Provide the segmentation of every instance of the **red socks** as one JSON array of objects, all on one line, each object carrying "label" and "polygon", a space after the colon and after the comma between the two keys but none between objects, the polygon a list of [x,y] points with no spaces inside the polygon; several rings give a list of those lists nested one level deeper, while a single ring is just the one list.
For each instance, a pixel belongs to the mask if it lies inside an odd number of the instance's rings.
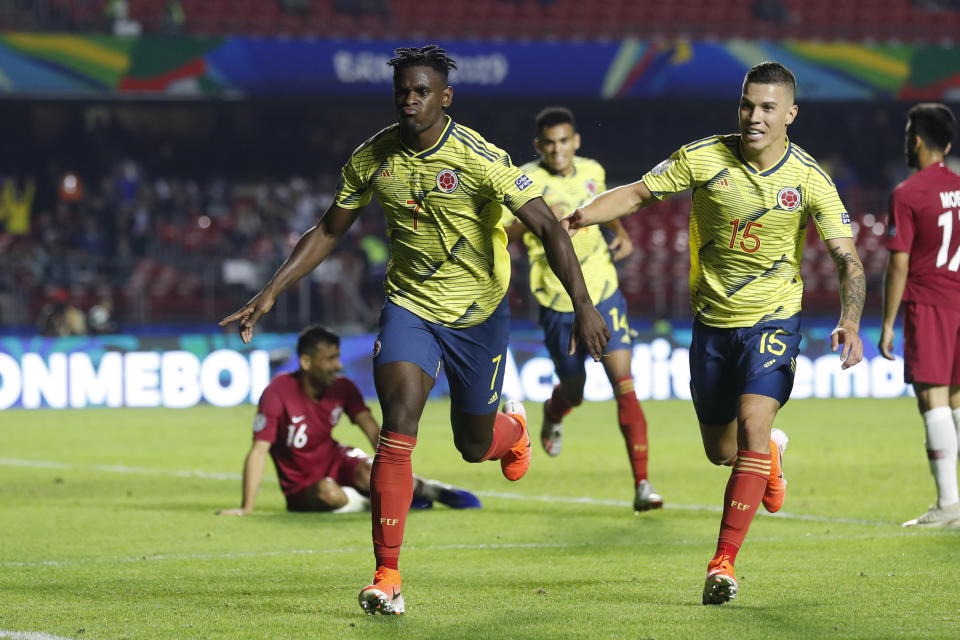
[{"label": "red socks", "polygon": [[523,432],[522,427],[516,419],[502,412],[498,412],[495,419],[492,441],[489,449],[480,461],[493,460],[498,460],[519,440]]},{"label": "red socks", "polygon": [[724,498],[723,513],[718,541],[717,554],[729,554],[731,563],[734,561],[756,512],[760,505],[770,475],[771,454],[767,454],[739,449],[736,463],[727,484]]},{"label": "red socks", "polygon": [[614,385],[614,392],[618,407],[618,420],[627,448],[632,467],[636,486],[647,477],[648,444],[647,435],[647,423],[642,409],[634,391],[634,384],[632,376],[626,376],[617,380]]},{"label": "red socks", "polygon": [[370,484],[370,495],[373,543],[377,567],[384,566],[390,569],[398,570],[398,558],[402,543],[406,517],[412,500],[414,483],[412,470],[411,455],[416,443],[416,438],[381,429],[376,454],[373,461]]},{"label": "red socks", "polygon": [[555,385],[552,395],[545,404],[545,414],[548,421],[552,423],[561,423],[564,417],[569,414],[573,407],[579,405],[579,402],[575,405],[568,402],[566,398],[562,395],[560,385]]}]

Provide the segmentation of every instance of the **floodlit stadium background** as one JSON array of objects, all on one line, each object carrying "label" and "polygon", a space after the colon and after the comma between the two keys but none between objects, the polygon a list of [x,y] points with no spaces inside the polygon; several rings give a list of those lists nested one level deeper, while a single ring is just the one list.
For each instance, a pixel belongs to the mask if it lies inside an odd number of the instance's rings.
[{"label": "floodlit stadium background", "polygon": [[[0,3],[0,140],[0,407],[39,407],[228,405],[255,401],[271,376],[290,367],[294,332],[309,322],[322,322],[343,333],[346,370],[371,396],[370,357],[387,257],[382,213],[369,205],[330,261],[281,297],[249,349],[214,323],[254,295],[329,203],[339,168],[355,146],[393,120],[390,71],[384,63],[396,46],[440,43],[460,63],[451,115],[509,152],[517,165],[532,159],[533,115],[544,106],[561,103],[574,109],[583,138],[581,154],[601,161],[611,186],[636,179],[684,142],[735,130],[740,83],[746,69],[765,58],[782,61],[798,75],[800,113],[789,134],[828,170],[847,204],[868,278],[864,365],[839,375],[825,339],[839,308],[835,267],[811,227],[803,264],[805,337],[794,397],[896,396],[907,393],[899,363],[887,364],[876,353],[887,195],[908,174],[902,158],[904,112],[914,101],[945,101],[960,113],[960,3],[948,0],[763,0],[717,4],[706,0],[663,2],[547,0],[126,0],[50,0],[44,3],[16,1]],[[640,398],[688,397],[687,198],[679,197],[624,220],[638,249],[619,269],[637,337],[633,368]],[[504,395],[542,401],[551,387],[552,367],[540,342],[521,247],[510,247],[515,261],[510,297],[515,323]],[[610,398],[609,386],[598,368],[588,378],[588,399]]]}]

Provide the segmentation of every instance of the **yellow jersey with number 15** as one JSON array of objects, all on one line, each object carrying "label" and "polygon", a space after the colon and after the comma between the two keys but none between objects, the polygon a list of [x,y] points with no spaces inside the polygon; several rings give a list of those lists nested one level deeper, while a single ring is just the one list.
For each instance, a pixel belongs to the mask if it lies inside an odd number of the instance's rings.
[{"label": "yellow jersey with number 15", "polygon": [[[596,195],[606,190],[605,171],[599,163],[592,159],[575,156],[573,160],[574,172],[567,176],[551,173],[536,160],[522,165],[521,169],[543,188],[543,198],[549,206],[560,208],[565,216]],[[571,238],[592,302],[596,305],[610,297],[618,288],[617,272],[601,229],[595,226],[583,229]],[[530,269],[530,288],[540,305],[559,312],[573,312],[573,304],[562,284],[550,267],[541,241],[532,233],[526,232],[522,238],[527,247]],[[509,226],[515,218],[508,210],[504,212],[503,226]]]},{"label": "yellow jersey with number 15", "polygon": [[808,220],[813,219],[822,240],[853,237],[849,217],[832,181],[809,154],[788,140],[782,158],[768,170],[758,171],[742,158],[739,134],[713,136],[685,145],[645,175],[642,181],[657,199],[692,188],[692,207],[690,221],[690,301],[696,319],[715,327],[747,327],[765,321],[790,317],[800,311],[803,285],[800,270]]},{"label": "yellow jersey with number 15", "polygon": [[510,161],[508,154],[483,139],[477,132],[455,123],[446,115],[446,126],[435,146],[416,153],[401,142],[398,125],[388,126],[358,148],[343,168],[334,203],[344,209],[360,209],[375,195],[385,212],[391,256],[384,281],[386,299],[426,320],[451,327],[470,327],[485,321],[503,300],[511,273],[505,233],[500,222],[502,205],[513,211],[542,194],[540,188]]}]

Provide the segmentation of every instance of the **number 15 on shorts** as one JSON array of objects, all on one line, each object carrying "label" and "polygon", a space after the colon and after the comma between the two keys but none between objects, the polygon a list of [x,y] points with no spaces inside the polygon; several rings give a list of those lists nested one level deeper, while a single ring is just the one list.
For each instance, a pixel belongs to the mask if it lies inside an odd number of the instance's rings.
[{"label": "number 15 on shorts", "polygon": [[783,355],[787,347],[787,345],[776,337],[779,334],[787,335],[787,332],[779,329],[771,332],[764,332],[761,336],[759,347],[759,351],[762,355],[768,353],[777,356]]}]

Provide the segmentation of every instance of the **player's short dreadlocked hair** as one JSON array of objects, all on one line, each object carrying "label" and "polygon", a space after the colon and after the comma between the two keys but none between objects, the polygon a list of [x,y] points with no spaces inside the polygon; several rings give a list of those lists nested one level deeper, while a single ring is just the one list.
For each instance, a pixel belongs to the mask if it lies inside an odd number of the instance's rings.
[{"label": "player's short dreadlocked hair", "polygon": [[325,344],[333,346],[339,346],[340,342],[340,337],[336,334],[320,325],[314,324],[307,327],[300,332],[297,343],[297,355],[307,355],[312,357],[315,353],[319,344]]},{"label": "player's short dreadlocked hair", "polygon": [[450,69],[457,69],[457,63],[448,56],[445,50],[436,45],[428,45],[421,48],[415,47],[407,47],[399,48],[394,51],[396,57],[390,59],[387,64],[394,68],[394,80],[396,81],[401,70],[411,66],[426,66],[435,70],[446,83]]},{"label": "player's short dreadlocked hair", "polygon": [[910,129],[925,142],[928,148],[944,151],[952,141],[956,132],[957,124],[955,116],[946,105],[938,103],[921,103],[912,107],[907,114]]},{"label": "player's short dreadlocked hair", "polygon": [[779,85],[787,87],[793,98],[796,92],[796,79],[793,73],[785,66],[779,62],[771,61],[766,61],[758,64],[751,68],[745,76],[743,84],[744,90],[749,83]]},{"label": "player's short dreadlocked hair", "polygon": [[576,126],[574,116],[571,110],[565,107],[559,106],[553,106],[542,109],[536,116],[535,123],[537,135],[539,135],[544,129],[563,124],[570,124],[575,130]]}]

